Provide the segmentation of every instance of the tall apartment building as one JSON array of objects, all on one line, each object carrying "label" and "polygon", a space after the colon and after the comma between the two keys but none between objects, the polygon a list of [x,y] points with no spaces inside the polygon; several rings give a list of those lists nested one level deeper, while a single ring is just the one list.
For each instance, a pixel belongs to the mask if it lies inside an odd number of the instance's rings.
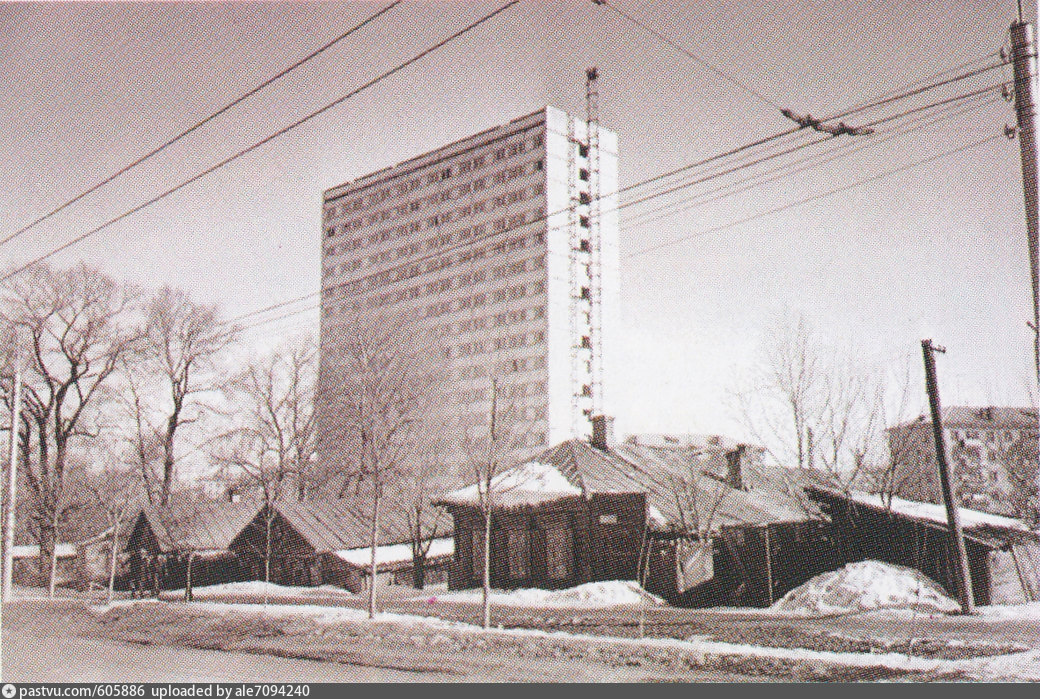
[{"label": "tall apartment building", "polygon": [[[611,380],[619,321],[617,136],[612,132],[549,107],[326,191],[323,208],[321,335],[321,390],[331,392],[344,373],[343,348],[355,319],[408,319],[415,329],[410,334],[446,358],[450,375],[445,396],[427,417],[448,449],[465,429],[486,429],[490,413],[491,379],[498,379],[498,405],[510,404],[523,423],[516,431],[513,456],[519,459],[565,439],[589,436],[592,415],[614,415]],[[335,433],[340,418],[333,404],[318,395],[319,426],[326,434]],[[323,446],[325,462],[344,446],[333,440]]]},{"label": "tall apartment building", "polygon": [[[948,406],[943,408],[943,425],[949,462],[953,470],[955,492],[963,505],[1001,514],[1027,517],[1039,504],[1035,502],[1036,484],[1040,462],[1038,455],[1038,414],[1035,409],[999,406],[974,407],[966,406]],[[930,416],[923,415],[890,428],[887,433],[893,467],[892,484],[895,494],[918,500],[941,502],[941,492],[935,456],[935,445]]]}]

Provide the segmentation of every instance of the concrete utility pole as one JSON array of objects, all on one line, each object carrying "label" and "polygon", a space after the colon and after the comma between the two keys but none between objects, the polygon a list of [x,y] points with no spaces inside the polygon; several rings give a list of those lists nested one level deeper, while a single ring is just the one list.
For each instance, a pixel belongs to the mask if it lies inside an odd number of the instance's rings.
[{"label": "concrete utility pole", "polygon": [[9,468],[9,480],[6,519],[4,526],[4,547],[2,596],[4,601],[9,601],[13,585],[14,543],[15,523],[17,496],[17,474],[19,450],[18,440],[21,406],[22,382],[22,375],[20,353],[16,345],[15,350],[15,370],[13,400],[10,435]]},{"label": "concrete utility pole", "polygon": [[1024,21],[1022,3],[1018,2],[1018,19],[1010,26],[1011,46],[1015,91],[1015,100],[1024,194],[1034,312],[1034,317],[1031,326],[1034,333],[1034,356],[1038,383],[1040,383],[1040,278],[1037,273],[1040,262],[1040,237],[1038,233],[1038,156],[1036,140],[1037,124],[1036,96],[1037,92],[1037,49],[1034,28],[1031,23]]},{"label": "concrete utility pole", "polygon": [[951,538],[951,548],[955,555],[955,571],[957,579],[959,600],[964,614],[974,614],[974,597],[965,545],[959,517],[959,509],[953,493],[951,474],[947,462],[945,441],[936,373],[934,352],[945,353],[945,348],[934,346],[929,338],[921,341],[925,368],[926,385],[929,398],[937,462],[939,467],[940,479]]}]

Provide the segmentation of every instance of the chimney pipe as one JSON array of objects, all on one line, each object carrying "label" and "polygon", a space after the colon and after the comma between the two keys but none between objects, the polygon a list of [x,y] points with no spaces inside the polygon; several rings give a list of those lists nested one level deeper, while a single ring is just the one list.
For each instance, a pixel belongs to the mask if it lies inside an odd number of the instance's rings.
[{"label": "chimney pipe", "polygon": [[604,451],[612,449],[616,445],[614,433],[614,418],[610,416],[600,415],[596,415],[591,417],[592,427],[592,432],[591,443],[593,447]]},{"label": "chimney pipe", "polygon": [[735,450],[726,453],[727,465],[726,483],[731,487],[738,490],[743,490],[742,468],[746,447],[744,444],[738,444]]}]

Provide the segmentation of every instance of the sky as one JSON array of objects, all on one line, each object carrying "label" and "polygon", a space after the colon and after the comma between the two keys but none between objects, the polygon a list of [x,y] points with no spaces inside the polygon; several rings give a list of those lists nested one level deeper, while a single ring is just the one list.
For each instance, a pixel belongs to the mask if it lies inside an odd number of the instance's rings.
[{"label": "sky", "polygon": [[[593,2],[524,1],[461,39],[267,145],[52,258],[57,266],[83,261],[136,284],[174,284],[236,316],[317,291],[320,283],[321,191],[545,106],[584,114],[584,68],[600,67],[600,121],[619,134],[622,187],[791,127],[773,104],[825,116],[1000,49],[1013,16],[1013,1],[786,0],[613,3],[762,96],[764,101]],[[1015,116],[1010,104],[1000,100],[923,130],[720,200],[661,217],[662,198],[623,211],[621,233],[623,363],[614,376],[620,397],[617,426],[621,432],[717,432],[746,437],[730,396],[758,359],[763,333],[780,318],[803,315],[827,342],[850,350],[860,361],[896,371],[908,361],[919,377],[920,340],[929,336],[949,350],[938,362],[944,404],[1027,404],[1031,366],[1029,274],[1017,143],[999,136]],[[0,232],[5,236],[161,143],[382,7],[386,3],[0,3]],[[107,187],[0,248],[3,265],[23,263],[131,208],[369,80],[493,9],[496,2],[406,2],[284,79]],[[298,333],[317,333],[317,311],[311,310],[249,329],[244,339],[259,350]],[[760,217],[771,209],[997,135],[979,146],[829,197]],[[1000,82],[1000,70],[953,85],[935,100]],[[722,180],[681,190],[683,194],[712,191]],[[250,321],[314,306],[310,301]],[[887,114],[928,102],[898,103]]]}]

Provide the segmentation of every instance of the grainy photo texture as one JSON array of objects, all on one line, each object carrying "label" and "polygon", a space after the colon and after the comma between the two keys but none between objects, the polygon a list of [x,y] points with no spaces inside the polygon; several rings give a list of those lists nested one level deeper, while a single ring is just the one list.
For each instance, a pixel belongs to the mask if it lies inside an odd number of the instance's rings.
[{"label": "grainy photo texture", "polygon": [[384,0],[380,2],[0,2],[0,419],[2,451],[2,681],[4,698],[48,682],[124,683],[116,696],[180,696],[177,683],[281,683],[281,695],[307,696],[313,682],[1040,682],[1040,496],[1036,2],[1032,0],[667,0]]}]

